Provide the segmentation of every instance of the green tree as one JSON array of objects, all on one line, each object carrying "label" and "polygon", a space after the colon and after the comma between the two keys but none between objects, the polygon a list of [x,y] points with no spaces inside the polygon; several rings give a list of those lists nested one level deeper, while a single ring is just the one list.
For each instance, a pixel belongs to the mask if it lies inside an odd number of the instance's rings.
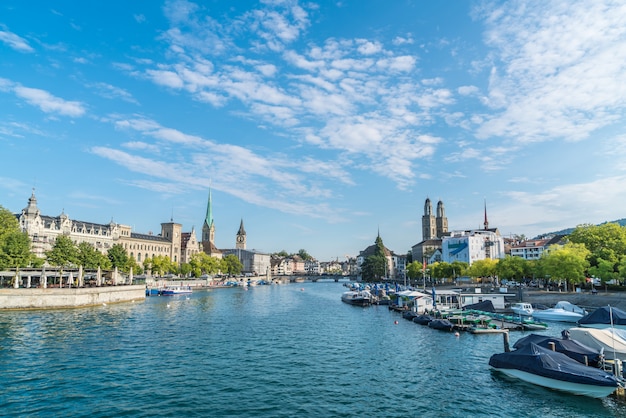
[{"label": "green tree", "polygon": [[29,266],[35,259],[30,250],[30,241],[26,233],[21,232],[17,218],[8,210],[0,206],[0,268],[17,268]]},{"label": "green tree", "polygon": [[92,244],[86,242],[82,242],[78,244],[78,260],[77,264],[82,265],[85,269],[94,270],[99,267],[102,269],[110,269],[111,265],[111,262],[107,256],[103,254],[95,248]]},{"label": "green tree", "polygon": [[590,275],[599,278],[603,284],[612,280],[618,279],[619,275],[618,271],[614,271],[616,266],[613,262],[607,260],[597,259],[597,266],[593,266],[589,267],[588,272]]},{"label": "green tree", "polygon": [[34,257],[30,251],[30,241],[26,233],[20,232],[19,230],[3,234],[3,236],[0,242],[0,268],[14,268],[18,269],[22,267],[28,267]]},{"label": "green tree", "polygon": [[567,243],[563,246],[552,245],[547,252],[544,252],[540,260],[543,272],[553,281],[561,280],[565,281],[566,287],[568,283],[576,284],[584,282],[586,277],[585,273],[589,265],[587,258],[590,252],[584,244]]},{"label": "green tree", "polygon": [[497,276],[501,279],[511,279],[521,283],[523,278],[527,277],[530,270],[527,262],[524,258],[507,255],[503,258],[498,260],[495,269]]},{"label": "green tree", "polygon": [[240,275],[243,269],[243,265],[235,254],[230,254],[222,259],[222,271],[229,275]]},{"label": "green tree", "polygon": [[191,270],[192,274],[196,277],[200,277],[204,274],[215,274],[221,271],[222,265],[218,259],[214,257],[212,257],[205,253],[201,252],[202,253],[197,253],[191,256],[190,263]]},{"label": "green tree", "polygon": [[583,244],[590,252],[587,256],[591,266],[597,266],[600,259],[618,264],[620,256],[626,254],[626,228],[623,227],[616,223],[606,223],[601,225],[592,225],[586,224],[577,226],[568,237],[568,241],[575,244]]},{"label": "green tree", "polygon": [[121,244],[114,244],[107,252],[107,256],[111,263],[111,268],[118,268],[118,270],[128,272],[129,255]]},{"label": "green tree", "polygon": [[407,276],[412,280],[417,280],[417,279],[422,277],[422,270],[423,266],[422,263],[421,263],[414,261],[406,265]]},{"label": "green tree", "polygon": [[361,266],[361,272],[362,280],[367,282],[371,282],[378,281],[386,277],[386,269],[387,259],[382,255],[378,254],[374,254],[365,258]]},{"label": "green tree", "polygon": [[477,260],[473,262],[467,271],[467,274],[475,278],[485,278],[494,277],[496,274],[496,266],[498,262],[497,260],[489,259],[483,259],[481,260]]},{"label": "green tree", "polygon": [[167,273],[171,273],[177,271],[177,265],[171,261],[171,260],[168,256],[158,255],[151,258],[146,258],[144,261],[144,267],[149,268],[154,275],[161,276],[165,275]]},{"label": "green tree", "polygon": [[68,236],[62,235],[58,235],[52,248],[52,249],[46,252],[46,259],[50,265],[60,267],[60,277],[64,276],[62,271],[66,268],[78,266],[78,249],[77,247]]},{"label": "green tree", "polygon": [[299,256],[306,261],[311,260],[314,258],[304,249],[300,249],[298,253]]}]

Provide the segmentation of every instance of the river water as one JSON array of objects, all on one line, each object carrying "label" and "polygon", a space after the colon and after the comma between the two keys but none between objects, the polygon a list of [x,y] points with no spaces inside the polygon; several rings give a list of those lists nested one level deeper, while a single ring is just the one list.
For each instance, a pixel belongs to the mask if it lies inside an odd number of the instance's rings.
[{"label": "river water", "polygon": [[[487,367],[490,355],[503,350],[503,336],[446,333],[409,322],[385,306],[357,307],[341,303],[340,296],[345,289],[341,283],[321,282],[195,291],[192,296],[151,297],[142,302],[66,310],[0,312],[0,416],[144,417],[164,416],[231,417],[576,417],[626,417],[626,402],[613,397],[598,400],[560,393],[505,378]],[[513,331],[510,344],[526,334]],[[558,336],[558,327],[546,332]]]}]

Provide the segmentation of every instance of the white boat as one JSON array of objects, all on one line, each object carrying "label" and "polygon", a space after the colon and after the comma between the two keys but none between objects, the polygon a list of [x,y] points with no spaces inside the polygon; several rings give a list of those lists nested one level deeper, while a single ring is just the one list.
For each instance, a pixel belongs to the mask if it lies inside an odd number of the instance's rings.
[{"label": "white boat", "polygon": [[161,295],[165,296],[169,296],[183,294],[191,294],[193,289],[189,286],[166,286],[168,287],[164,287],[161,291]]},{"label": "white boat", "polygon": [[569,338],[594,349],[602,350],[607,359],[618,359],[626,362],[626,336],[623,330],[607,328],[602,329],[592,328],[583,328],[577,327],[568,329]]},{"label": "white boat", "polygon": [[521,302],[519,303],[515,303],[511,305],[511,309],[516,315],[523,316],[532,316],[534,310],[531,304],[529,303],[525,303]]},{"label": "white boat", "polygon": [[341,298],[343,302],[353,305],[363,306],[367,306],[371,304],[373,299],[372,294],[367,290],[350,290],[352,291],[347,291],[342,294]]},{"label": "white boat", "polygon": [[565,301],[561,301],[556,304],[555,307],[543,310],[534,310],[532,316],[534,318],[541,321],[548,321],[567,322],[576,323],[587,314],[584,309]]},{"label": "white boat", "polygon": [[616,376],[601,369],[586,366],[574,360],[562,353],[553,351],[531,342],[513,351],[495,354],[489,359],[489,365],[503,374],[537,385],[578,395],[582,395],[597,398],[603,398],[614,392],[620,385]]}]

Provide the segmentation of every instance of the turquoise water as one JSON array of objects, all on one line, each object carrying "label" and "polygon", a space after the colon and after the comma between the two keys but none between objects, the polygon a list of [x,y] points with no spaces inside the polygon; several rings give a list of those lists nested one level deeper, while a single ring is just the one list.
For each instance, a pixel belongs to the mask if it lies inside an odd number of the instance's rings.
[{"label": "turquoise water", "polygon": [[[414,324],[384,306],[356,307],[340,302],[340,295],[345,289],[341,283],[327,282],[198,291],[189,297],[150,297],[144,302],[68,310],[12,312],[0,312],[0,416],[147,417],[160,416],[237,417],[468,417],[626,417],[626,402],[611,397],[601,400],[571,396],[507,379],[487,368],[490,355],[503,349],[502,335],[450,334]],[[511,344],[526,333],[511,333]],[[549,334],[559,335],[559,329],[554,327]]]}]

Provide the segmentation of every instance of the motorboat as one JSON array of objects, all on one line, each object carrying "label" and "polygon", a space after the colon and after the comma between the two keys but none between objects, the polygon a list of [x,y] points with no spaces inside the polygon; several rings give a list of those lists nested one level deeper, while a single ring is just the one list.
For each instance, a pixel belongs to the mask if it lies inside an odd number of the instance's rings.
[{"label": "motorboat", "polygon": [[532,316],[534,319],[542,321],[569,322],[576,323],[587,314],[584,309],[565,301],[561,301],[556,304],[554,308],[550,308],[543,310],[534,310]]},{"label": "motorboat", "polygon": [[595,398],[602,398],[608,396],[621,386],[616,376],[601,369],[586,366],[562,353],[551,350],[530,342],[513,351],[496,354],[492,355],[488,364],[494,369],[508,376],[541,386],[574,394],[587,396]]},{"label": "motorboat", "polygon": [[453,323],[446,319],[434,319],[427,324],[430,328],[447,331],[451,331],[454,327]]},{"label": "motorboat", "polygon": [[534,333],[519,339],[513,346],[516,349],[532,342],[542,347],[552,349],[555,351],[560,352],[577,361],[582,364],[585,364],[594,367],[600,367],[604,357],[601,349],[587,346],[577,340],[572,339],[570,334],[566,331],[562,331],[562,338],[542,335]]},{"label": "motorboat", "polygon": [[532,316],[534,311],[533,306],[529,303],[525,303],[521,302],[519,303],[515,303],[511,305],[511,310],[512,310],[514,314],[521,316]]},{"label": "motorboat", "polygon": [[618,359],[622,361],[626,361],[626,336],[624,330],[605,328],[601,329],[595,328],[589,328],[575,327],[567,330],[571,339],[575,340],[589,347],[603,351],[606,359]]},{"label": "motorboat", "polygon": [[597,309],[578,320],[578,324],[580,327],[591,328],[597,328],[601,329],[603,328],[626,329],[626,312],[618,308],[606,306]]},{"label": "motorboat", "polygon": [[402,315],[403,318],[408,320],[411,321],[416,317],[420,315],[417,312],[410,310],[409,311],[403,312]]},{"label": "motorboat", "polygon": [[368,306],[372,304],[373,297],[369,290],[352,290],[342,293],[341,300],[346,303],[353,305],[364,306]]},{"label": "motorboat", "polygon": [[434,318],[431,316],[427,314],[422,314],[418,316],[413,318],[412,321],[417,324],[424,325],[428,325]]},{"label": "motorboat", "polygon": [[166,296],[170,296],[182,294],[191,294],[193,289],[189,286],[167,286],[162,289],[161,290],[161,295]]}]

